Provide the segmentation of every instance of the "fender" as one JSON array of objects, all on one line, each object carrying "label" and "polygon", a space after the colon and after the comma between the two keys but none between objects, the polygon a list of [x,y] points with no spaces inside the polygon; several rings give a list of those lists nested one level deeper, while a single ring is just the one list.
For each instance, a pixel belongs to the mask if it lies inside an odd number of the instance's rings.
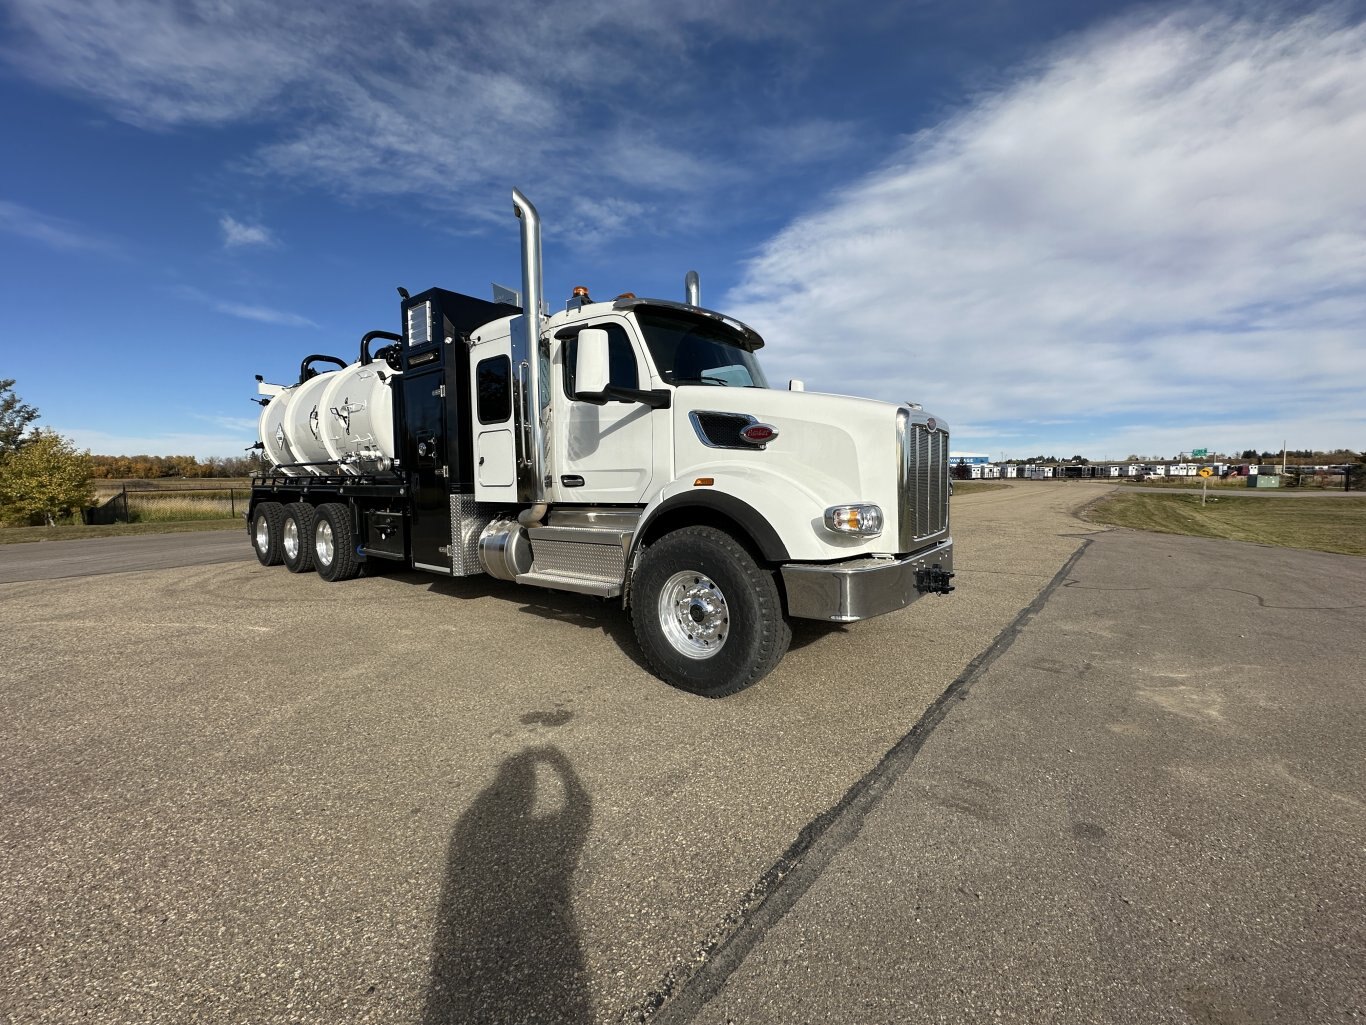
[{"label": "fender", "polygon": [[680,508],[700,508],[717,511],[738,523],[754,541],[765,559],[776,562],[789,561],[787,549],[773,526],[752,506],[730,494],[703,487],[691,487],[659,503],[637,529],[631,555],[638,549],[640,538],[646,534],[651,523],[663,515]]},{"label": "fender", "polygon": [[797,560],[832,560],[859,554],[861,550],[877,550],[877,539],[845,538],[818,531],[826,506],[837,503],[847,489],[814,469],[800,482],[787,475],[752,465],[726,462],[707,467],[706,475],[714,480],[713,486],[694,486],[699,470],[690,470],[686,478],[674,480],[659,491],[644,508],[626,562],[631,567],[641,540],[660,515],[691,506],[721,513],[738,523],[750,536],[766,560],[779,563]]}]

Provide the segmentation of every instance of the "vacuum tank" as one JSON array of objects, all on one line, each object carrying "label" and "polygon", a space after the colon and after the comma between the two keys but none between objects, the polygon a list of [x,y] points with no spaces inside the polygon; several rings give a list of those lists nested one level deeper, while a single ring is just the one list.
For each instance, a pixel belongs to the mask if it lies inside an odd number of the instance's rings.
[{"label": "vacuum tank", "polygon": [[[396,456],[393,405],[393,380],[401,375],[382,361],[361,360],[334,371],[309,374],[306,360],[301,383],[276,391],[260,414],[259,431],[268,460],[283,473],[296,476],[312,475],[361,474],[385,467]],[[341,364],[333,356],[324,359]]]}]

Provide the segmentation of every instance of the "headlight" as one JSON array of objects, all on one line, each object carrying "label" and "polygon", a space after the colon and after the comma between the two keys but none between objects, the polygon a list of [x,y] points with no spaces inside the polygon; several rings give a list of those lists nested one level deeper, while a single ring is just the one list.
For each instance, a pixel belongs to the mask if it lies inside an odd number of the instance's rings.
[{"label": "headlight", "polygon": [[883,527],[883,512],[877,504],[856,504],[831,507],[825,511],[824,518],[825,527],[834,532],[863,537],[875,537],[881,534]]}]

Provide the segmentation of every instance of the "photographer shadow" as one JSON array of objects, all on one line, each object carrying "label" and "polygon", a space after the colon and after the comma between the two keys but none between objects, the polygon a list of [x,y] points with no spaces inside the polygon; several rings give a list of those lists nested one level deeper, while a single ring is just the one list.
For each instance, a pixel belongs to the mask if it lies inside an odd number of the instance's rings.
[{"label": "photographer shadow", "polygon": [[580,1025],[594,1020],[589,984],[572,903],[572,878],[591,823],[591,800],[565,755],[555,747],[530,748],[505,760],[492,784],[482,792],[453,828],[437,916],[431,967],[422,1020],[425,1025],[538,1022]]}]

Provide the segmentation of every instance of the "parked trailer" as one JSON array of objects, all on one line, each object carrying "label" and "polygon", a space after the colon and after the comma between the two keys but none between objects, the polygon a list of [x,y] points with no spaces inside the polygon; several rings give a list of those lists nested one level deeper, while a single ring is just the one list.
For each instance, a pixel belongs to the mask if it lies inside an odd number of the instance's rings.
[{"label": "parked trailer", "polygon": [[788,648],[792,617],[850,623],[904,608],[925,594],[952,592],[947,424],[915,406],[769,387],[757,357],[765,342],[751,327],[701,305],[699,278],[688,272],[683,302],[623,295],[598,303],[582,287],[552,316],[544,309],[539,218],[533,205],[514,189],[513,207],[521,222],[523,292],[511,302],[492,302],[439,288],[401,296],[401,332],[372,331],[363,337],[356,362],[315,353],[303,360],[296,383],[261,385],[260,445],[273,466],[254,481],[247,527],[259,561],[339,582],[388,564],[456,577],[478,575],[620,601],[629,613],[643,653],[656,674],[675,687],[712,697],[737,692],[772,671]]}]

